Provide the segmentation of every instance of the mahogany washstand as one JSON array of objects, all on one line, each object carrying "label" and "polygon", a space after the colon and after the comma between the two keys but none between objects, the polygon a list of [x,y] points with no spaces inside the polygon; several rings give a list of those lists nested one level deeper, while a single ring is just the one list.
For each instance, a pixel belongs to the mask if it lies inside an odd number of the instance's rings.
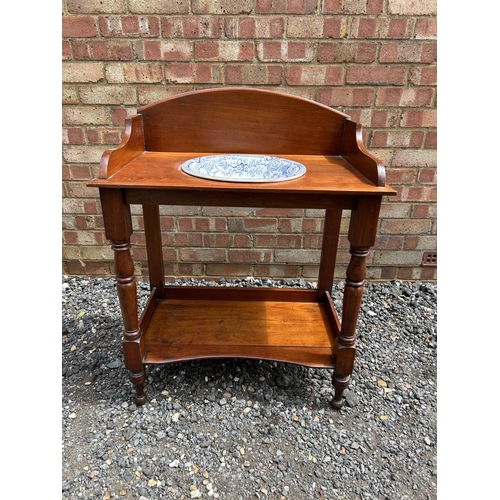
[{"label": "mahogany washstand", "polygon": [[[355,333],[366,273],[366,259],[375,241],[381,202],[384,195],[394,195],[395,191],[385,184],[385,167],[363,147],[361,126],[342,113],[310,100],[270,91],[245,88],[220,88],[185,93],[140,108],[137,114],[126,120],[124,138],[118,147],[102,154],[99,176],[88,184],[99,189],[106,237],[110,240],[114,255],[117,290],[124,324],[123,345],[125,364],[136,392],[135,401],[139,406],[147,402],[144,387],[146,376],[145,365],[209,358],[248,358],[300,364],[309,367],[332,369],[335,393],[330,405],[337,410],[344,406],[343,392],[349,384],[355,357]],[[251,288],[165,285],[159,210],[159,205],[325,209],[325,218],[317,289]],[[181,171],[180,165],[190,158],[219,154],[265,154],[290,159],[306,165],[306,174],[296,179],[267,183],[223,182],[194,177]],[[138,318],[136,287],[130,241],[132,230],[130,204],[142,204],[151,293],[142,315]],[[350,211],[349,239],[351,258],[346,272],[341,319],[336,313],[331,297],[342,210]]]}]

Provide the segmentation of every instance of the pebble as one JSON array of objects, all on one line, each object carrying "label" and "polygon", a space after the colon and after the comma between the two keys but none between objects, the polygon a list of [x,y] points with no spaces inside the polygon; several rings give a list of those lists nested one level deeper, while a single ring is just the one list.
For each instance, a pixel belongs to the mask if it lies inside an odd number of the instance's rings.
[{"label": "pebble", "polygon": [[[136,498],[143,500],[194,498],[261,498],[298,499],[335,498],[436,500],[437,462],[437,440],[436,417],[437,284],[394,281],[366,284],[359,320],[355,367],[349,388],[345,392],[346,405],[339,413],[328,406],[333,394],[330,371],[272,362],[236,359],[200,361],[147,367],[147,403],[139,408],[133,402],[133,392],[124,366],[121,344],[121,318],[114,279],[63,277],[62,342],[63,359],[62,498]],[[305,280],[240,279],[224,281],[221,286],[263,286],[311,288],[315,285]],[[142,310],[149,295],[149,285],[137,282],[139,305]],[[334,285],[331,296],[336,307],[341,307],[344,282]],[[177,286],[219,285],[214,281],[176,280]]]}]

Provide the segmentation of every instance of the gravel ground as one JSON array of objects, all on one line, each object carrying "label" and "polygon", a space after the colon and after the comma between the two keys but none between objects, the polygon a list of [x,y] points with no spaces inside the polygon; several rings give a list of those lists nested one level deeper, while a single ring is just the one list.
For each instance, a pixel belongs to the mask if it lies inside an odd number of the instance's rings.
[{"label": "gravel ground", "polygon": [[[270,362],[243,360],[208,360],[149,367],[146,385],[148,401],[143,407],[136,407],[121,352],[121,319],[113,279],[87,279],[80,277],[63,277],[62,288],[62,499],[105,499],[116,498],[144,500],[206,498],[237,499],[363,499],[424,500],[437,498],[437,384],[436,380],[437,314],[437,284],[393,281],[366,285],[358,326],[358,349],[352,381],[345,393],[347,405],[339,412],[331,409],[328,403],[332,396],[331,371]],[[281,286],[312,287],[314,283],[289,280],[285,282],[245,279],[222,284],[234,286]],[[337,308],[341,306],[343,283],[339,282],[332,292]],[[148,294],[148,285],[138,283],[141,307]],[[183,280],[178,282],[187,286],[195,283]]]}]

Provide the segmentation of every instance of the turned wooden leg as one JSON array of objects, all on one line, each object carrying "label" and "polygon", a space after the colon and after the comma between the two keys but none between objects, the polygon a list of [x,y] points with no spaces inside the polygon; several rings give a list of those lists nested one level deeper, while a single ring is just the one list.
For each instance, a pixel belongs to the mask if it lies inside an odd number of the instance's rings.
[{"label": "turned wooden leg", "polygon": [[136,390],[136,395],[135,400],[136,404],[141,405],[146,402],[146,396],[144,392],[144,385],[146,376],[144,366],[142,360],[142,355],[140,341],[142,333],[139,327],[138,318],[136,281],[135,279],[133,262],[130,252],[130,243],[112,241],[112,248],[115,253],[115,269],[117,285],[117,292],[121,308],[124,327],[122,346],[124,351],[125,365],[129,372],[129,377]]},{"label": "turned wooden leg", "polygon": [[333,377],[333,385],[335,389],[335,395],[330,405],[335,409],[340,409],[344,406],[343,393],[349,384],[354,365],[356,337],[356,326],[362,298],[366,273],[366,259],[370,248],[375,242],[381,202],[380,197],[361,196],[355,209],[351,215],[348,237],[351,246],[350,251],[351,257],[346,273],[346,282],[344,292],[341,327],[338,339],[338,348]]},{"label": "turned wooden leg", "polygon": [[335,390],[335,395],[331,404],[334,409],[341,409],[344,405],[343,392],[348,387],[353,369],[354,364],[356,336],[355,331],[363,292],[366,269],[365,262],[370,248],[350,248],[351,258],[346,274],[346,281],[343,301],[341,330],[338,340],[338,350],[333,378],[333,383]]},{"label": "turned wooden leg", "polygon": [[136,390],[135,403],[142,406],[146,401],[144,386],[146,375],[143,360],[141,340],[142,333],[139,327],[136,282],[134,272],[134,266],[131,254],[130,238],[132,231],[130,208],[123,200],[121,191],[114,189],[100,189],[100,195],[106,233],[107,238],[111,241],[111,246],[114,252],[114,260],[117,289],[117,293],[119,300],[124,328],[122,345],[124,354],[125,365],[129,373],[129,378]]},{"label": "turned wooden leg", "polygon": [[330,403],[334,409],[341,409],[344,405],[343,394],[344,390],[348,387],[354,364],[356,336],[355,333],[357,320],[361,303],[364,285],[364,279],[366,275],[366,258],[370,248],[350,248],[351,257],[347,271],[342,313],[342,322],[341,331],[338,340],[338,350],[333,378],[333,383],[335,390],[334,400]]}]

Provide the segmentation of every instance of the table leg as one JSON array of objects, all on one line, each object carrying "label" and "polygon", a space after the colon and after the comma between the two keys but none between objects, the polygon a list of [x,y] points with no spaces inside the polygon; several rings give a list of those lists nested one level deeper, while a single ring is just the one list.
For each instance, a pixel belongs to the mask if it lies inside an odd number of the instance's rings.
[{"label": "table leg", "polygon": [[343,394],[344,390],[348,387],[354,364],[355,348],[356,337],[355,332],[364,286],[364,280],[366,273],[365,261],[370,248],[350,247],[351,259],[346,274],[346,281],[344,291],[342,314],[341,332],[338,338],[338,350],[333,377],[333,383],[335,390],[334,400],[330,403],[334,409],[341,409],[344,405]]},{"label": "table leg", "polygon": [[322,247],[320,265],[320,270],[318,280],[318,300],[323,302],[325,292],[331,294],[333,285],[336,261],[339,238],[342,213],[342,209],[327,209],[325,215]]},{"label": "table leg", "polygon": [[136,390],[135,403],[140,406],[146,402],[146,396],[144,390],[144,385],[146,377],[141,342],[142,333],[139,326],[138,315],[136,281],[134,271],[134,266],[130,251],[130,238],[132,230],[130,207],[122,201],[121,190],[101,189],[101,200],[106,236],[111,242],[111,246],[114,252],[114,259],[117,290],[124,327],[122,344],[126,368],[129,372],[129,377]]},{"label": "table leg", "polygon": [[350,250],[351,258],[347,269],[342,311],[341,331],[338,340],[338,349],[332,383],[335,389],[335,395],[330,405],[335,409],[341,409],[344,405],[343,392],[349,385],[354,365],[354,360],[356,348],[356,326],[362,298],[366,274],[366,258],[369,253],[370,247],[374,245],[376,236],[381,201],[379,197],[361,197],[356,208],[352,213],[348,236],[351,246]]}]

